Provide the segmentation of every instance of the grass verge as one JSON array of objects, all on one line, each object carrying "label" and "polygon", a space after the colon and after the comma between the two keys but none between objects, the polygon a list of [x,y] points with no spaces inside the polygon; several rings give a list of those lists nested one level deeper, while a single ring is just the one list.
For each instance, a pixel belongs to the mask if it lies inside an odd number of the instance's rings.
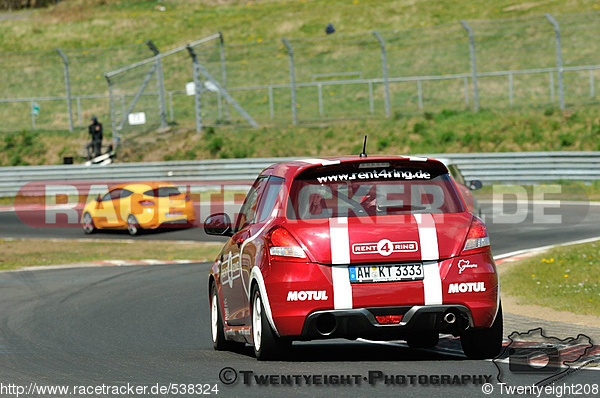
[{"label": "grass verge", "polygon": [[536,256],[521,261],[514,265],[501,276],[502,289],[508,294],[517,297],[519,303],[537,305],[579,314],[599,315],[600,311],[600,242],[557,248]]},{"label": "grass verge", "polygon": [[222,247],[222,243],[194,242],[166,242],[136,240],[135,242],[127,241],[100,241],[48,240],[38,239],[12,240],[2,239],[0,243],[0,251],[3,255],[0,259],[0,270],[7,270],[30,266],[62,264],[102,260],[137,260],[144,259],[175,260],[210,261],[214,259]]}]

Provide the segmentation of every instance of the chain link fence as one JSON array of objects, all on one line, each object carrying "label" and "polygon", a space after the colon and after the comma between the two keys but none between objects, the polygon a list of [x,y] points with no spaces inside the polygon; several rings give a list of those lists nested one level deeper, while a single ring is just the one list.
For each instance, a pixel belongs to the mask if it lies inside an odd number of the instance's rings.
[{"label": "chain link fence", "polygon": [[[596,101],[596,82],[600,67],[600,12],[580,14],[546,15],[497,20],[469,20],[438,26],[398,31],[392,30],[371,31],[360,34],[335,34],[308,39],[263,40],[253,35],[247,44],[227,44],[221,36],[193,45],[198,68],[193,66],[190,52],[181,50],[162,52],[145,44],[115,49],[63,50],[69,66],[73,123],[69,119],[65,69],[58,51],[10,54],[0,54],[0,114],[4,120],[1,130],[24,129],[33,123],[46,129],[62,129],[83,124],[92,113],[111,120],[112,130],[126,138],[171,124],[198,126],[250,123],[244,114],[234,110],[226,94],[259,124],[309,123],[335,119],[381,117],[456,109],[531,107],[567,107]],[[103,76],[108,71],[130,64],[119,73],[111,75],[110,94]],[[130,115],[144,112],[145,124],[130,123]],[[32,114],[34,102],[41,107],[35,119]],[[198,67],[213,77],[219,89]],[[199,88],[197,95],[190,91],[190,84]],[[148,61],[133,68],[140,59]]]},{"label": "chain link fence", "polygon": [[117,66],[126,64],[149,57],[153,54],[145,43],[114,48],[68,49],[0,54],[0,117],[2,121],[0,131],[12,131],[32,128],[46,130],[68,130],[87,125],[91,116],[96,115],[102,120],[108,117],[108,97],[103,73]]}]

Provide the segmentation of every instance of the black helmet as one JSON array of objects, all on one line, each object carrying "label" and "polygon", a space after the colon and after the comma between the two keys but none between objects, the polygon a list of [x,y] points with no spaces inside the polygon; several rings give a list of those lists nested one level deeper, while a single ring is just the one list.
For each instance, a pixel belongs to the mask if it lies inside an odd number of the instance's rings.
[{"label": "black helmet", "polygon": [[93,122],[97,122],[98,120],[96,116],[92,116],[91,121]]}]

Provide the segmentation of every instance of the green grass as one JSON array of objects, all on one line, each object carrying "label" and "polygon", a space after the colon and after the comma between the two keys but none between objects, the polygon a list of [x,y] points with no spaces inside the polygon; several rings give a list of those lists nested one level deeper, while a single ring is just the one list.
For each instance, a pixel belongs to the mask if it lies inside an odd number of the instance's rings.
[{"label": "green grass", "polygon": [[505,292],[518,298],[520,303],[544,306],[559,310],[583,314],[599,315],[600,311],[600,242],[591,243],[554,249],[540,255],[520,261],[501,276],[502,287]]},{"label": "green grass", "polygon": [[[289,156],[333,156],[360,153],[364,135],[369,135],[368,154],[405,154],[428,153],[532,151],[600,151],[600,109],[584,108],[574,112],[554,112],[548,116],[543,110],[494,111],[485,109],[476,114],[469,111],[446,110],[410,116],[397,115],[389,119],[352,119],[306,124],[297,127],[271,125],[258,129],[242,128],[236,125],[218,126],[200,135],[196,134],[193,122],[172,127],[170,131],[136,135],[122,141],[118,159],[123,162],[146,161],[190,160],[196,159]],[[64,156],[74,156],[77,162],[83,161],[82,155],[88,138],[86,130],[82,129],[73,133],[48,131],[35,135],[33,142],[25,132],[0,134],[0,165],[5,166],[21,164],[59,164]]]},{"label": "green grass", "polygon": [[223,244],[198,242],[182,243],[172,243],[153,241],[120,242],[116,241],[103,241],[99,242],[87,241],[29,239],[25,240],[8,240],[0,239],[0,250],[3,254],[0,260],[0,270],[6,270],[38,265],[52,265],[103,260],[132,260],[147,259],[172,260],[213,261]]}]

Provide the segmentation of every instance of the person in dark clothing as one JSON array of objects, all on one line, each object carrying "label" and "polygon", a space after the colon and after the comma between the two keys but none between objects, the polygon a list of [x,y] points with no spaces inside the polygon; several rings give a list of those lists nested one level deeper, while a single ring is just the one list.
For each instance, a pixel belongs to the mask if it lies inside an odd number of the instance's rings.
[{"label": "person in dark clothing", "polygon": [[103,127],[101,123],[99,123],[97,118],[98,117],[94,116],[90,119],[92,120],[92,124],[90,124],[88,128],[91,139],[91,143],[87,145],[88,158],[91,159],[91,152],[93,152],[93,157],[101,156],[101,148],[103,136]]}]

